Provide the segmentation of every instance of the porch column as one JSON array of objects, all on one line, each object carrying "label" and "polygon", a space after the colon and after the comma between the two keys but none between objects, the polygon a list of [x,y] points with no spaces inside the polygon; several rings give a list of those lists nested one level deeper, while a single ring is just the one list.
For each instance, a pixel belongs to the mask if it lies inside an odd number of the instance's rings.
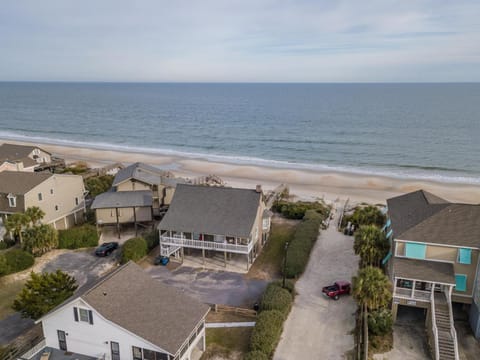
[{"label": "porch column", "polygon": [[202,262],[204,266],[205,264],[205,249],[206,248],[202,247]]},{"label": "porch column", "polygon": [[65,229],[69,228],[68,227],[67,220],[67,216],[64,217],[64,221]]},{"label": "porch column", "polygon": [[226,269],[227,265],[227,253],[228,252],[224,251],[224,266]]},{"label": "porch column", "polygon": [[184,259],[184,248],[182,245],[181,250],[181,262],[183,265]]},{"label": "porch column", "polygon": [[249,254],[248,252],[246,258],[247,256],[247,272],[249,269]]},{"label": "porch column", "polygon": [[398,310],[398,304],[393,303],[392,306],[392,318],[394,324],[396,321]]},{"label": "porch column", "polygon": [[416,280],[414,280],[412,286],[411,294],[411,298],[414,298],[415,287],[416,285]]},{"label": "porch column", "polygon": [[120,239],[120,233],[119,216],[119,212],[118,208],[115,208],[116,216],[116,224],[118,236],[118,239]]},{"label": "porch column", "polygon": [[135,232],[135,236],[137,236],[138,235],[137,226],[136,209],[135,205],[133,208],[134,222]]}]

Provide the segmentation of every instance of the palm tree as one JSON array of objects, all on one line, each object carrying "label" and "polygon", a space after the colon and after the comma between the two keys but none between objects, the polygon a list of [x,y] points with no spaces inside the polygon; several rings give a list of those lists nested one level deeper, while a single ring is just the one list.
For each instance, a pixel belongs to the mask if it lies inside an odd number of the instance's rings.
[{"label": "palm tree", "polygon": [[33,226],[37,225],[39,221],[43,219],[45,215],[44,211],[42,210],[38,207],[34,206],[35,207],[30,207],[25,210],[25,214]]},{"label": "palm tree", "polygon": [[30,221],[26,215],[22,213],[16,213],[7,217],[4,223],[5,229],[14,236],[15,240],[18,239],[21,244],[22,242],[22,233],[25,227],[27,227]]},{"label": "palm tree", "polygon": [[361,260],[361,266],[379,266],[380,262],[387,253],[389,248],[389,244],[383,232],[375,225],[363,225],[355,232],[354,247],[355,254],[359,255]]},{"label": "palm tree", "polygon": [[386,275],[380,270],[382,269],[371,266],[367,266],[367,267],[360,269],[358,275],[352,278],[352,295],[360,306],[368,308],[370,310],[374,310],[388,306],[390,304],[392,297],[392,286]]}]

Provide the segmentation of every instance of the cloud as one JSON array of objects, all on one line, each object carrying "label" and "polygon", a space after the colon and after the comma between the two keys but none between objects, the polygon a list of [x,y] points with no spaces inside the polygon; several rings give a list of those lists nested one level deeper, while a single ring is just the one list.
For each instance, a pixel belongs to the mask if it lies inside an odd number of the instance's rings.
[{"label": "cloud", "polygon": [[138,2],[114,0],[76,2],[60,0],[29,1],[23,0],[4,4],[0,10],[0,80],[192,81],[449,81],[480,81],[480,26],[476,16],[480,11],[480,4],[476,1],[458,1],[454,2],[373,0],[365,2],[354,1],[268,0],[142,1]]}]

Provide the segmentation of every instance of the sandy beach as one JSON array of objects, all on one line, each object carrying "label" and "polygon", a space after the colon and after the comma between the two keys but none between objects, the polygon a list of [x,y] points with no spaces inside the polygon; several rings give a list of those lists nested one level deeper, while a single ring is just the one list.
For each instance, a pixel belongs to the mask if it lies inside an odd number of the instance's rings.
[{"label": "sandy beach", "polygon": [[257,184],[262,184],[263,188],[269,190],[282,183],[289,184],[290,192],[301,198],[310,199],[323,199],[331,201],[338,199],[349,199],[354,202],[384,203],[387,198],[419,189],[427,190],[450,201],[469,203],[480,203],[480,186],[465,184],[446,183],[411,179],[403,179],[334,172],[327,172],[276,168],[214,162],[205,160],[129,152],[113,151],[89,148],[73,147],[46,144],[22,142],[0,139],[1,143],[5,142],[21,144],[35,144],[56,155],[65,158],[67,163],[81,160],[87,162],[92,168],[115,162],[120,162],[126,165],[135,162],[143,162],[170,170],[176,175],[186,177],[193,177],[214,174],[219,176],[225,180],[229,186],[252,188]]}]

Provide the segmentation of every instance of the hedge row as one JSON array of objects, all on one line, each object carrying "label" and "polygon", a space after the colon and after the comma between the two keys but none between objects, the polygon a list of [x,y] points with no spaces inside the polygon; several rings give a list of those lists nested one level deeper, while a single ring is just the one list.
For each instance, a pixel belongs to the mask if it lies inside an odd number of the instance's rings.
[{"label": "hedge row", "polygon": [[83,225],[75,227],[65,230],[60,230],[59,235],[58,248],[65,249],[73,249],[97,246],[99,238],[95,226],[88,224],[83,224]]},{"label": "hedge row", "polygon": [[144,238],[138,237],[132,238],[126,241],[122,246],[121,261],[122,264],[126,263],[130,260],[137,261],[147,255],[148,249],[147,241]]},{"label": "hedge row", "polygon": [[292,295],[290,291],[281,287],[278,283],[270,283],[267,287],[262,297],[260,307],[261,311],[275,310],[279,311],[286,316],[290,311],[292,305],[293,299]]},{"label": "hedge row", "polygon": [[24,270],[30,268],[34,263],[34,257],[29,253],[25,251],[18,249],[9,249],[11,250],[4,251],[0,253],[0,276],[6,275]]},{"label": "hedge row", "polygon": [[316,241],[321,223],[324,218],[314,210],[310,210],[305,213],[304,219],[297,227],[293,238],[288,247],[285,274],[287,278],[295,278],[302,274],[308,262],[311,251]]},{"label": "hedge row", "polygon": [[304,202],[300,201],[296,202],[291,202],[283,200],[278,200],[273,203],[272,210],[281,214],[285,217],[291,219],[303,219],[307,211],[312,210],[319,214],[322,218],[322,220],[327,218],[330,212],[330,208],[323,203],[319,202]]}]

